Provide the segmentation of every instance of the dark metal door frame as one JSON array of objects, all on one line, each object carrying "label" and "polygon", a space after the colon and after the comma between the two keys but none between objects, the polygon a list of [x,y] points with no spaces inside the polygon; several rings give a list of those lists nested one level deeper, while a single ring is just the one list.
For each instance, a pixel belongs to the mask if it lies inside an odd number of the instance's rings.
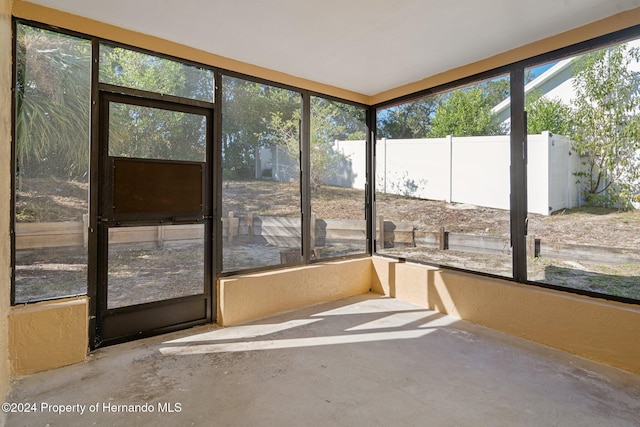
[{"label": "dark metal door frame", "polygon": [[[96,287],[96,302],[90,315],[95,321],[92,348],[180,329],[213,321],[215,316],[215,294],[213,286],[213,197],[213,104],[119,88],[114,92],[110,86],[102,85],[99,95],[99,149],[92,152],[98,157],[92,164],[98,166],[98,198],[95,222],[97,226],[97,253],[90,262],[96,263],[97,280]],[[206,149],[205,160],[202,164],[201,209],[195,209],[193,205],[187,210],[152,212],[133,212],[130,208],[126,213],[114,208],[114,173],[112,169],[115,162],[133,162],[144,167],[174,167],[181,169],[198,166],[196,162],[109,157],[109,107],[111,103],[117,103],[199,115],[206,119]],[[192,295],[110,309],[107,305],[107,286],[109,229],[113,227],[160,225],[204,224],[204,273],[203,294]]]}]

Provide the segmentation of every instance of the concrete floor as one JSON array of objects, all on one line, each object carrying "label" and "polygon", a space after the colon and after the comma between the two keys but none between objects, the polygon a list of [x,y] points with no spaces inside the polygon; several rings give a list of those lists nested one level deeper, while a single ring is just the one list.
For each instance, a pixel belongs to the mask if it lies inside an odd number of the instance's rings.
[{"label": "concrete floor", "polygon": [[[8,402],[34,403],[37,413],[7,414],[6,426],[141,426],[445,426],[640,426],[640,377],[392,299],[369,294],[287,313],[241,326],[222,329],[208,326],[110,347],[94,352],[85,363],[14,380]],[[54,412],[60,409],[75,411],[60,415]],[[139,412],[151,408],[153,413]],[[73,405],[65,408],[53,405]]]}]

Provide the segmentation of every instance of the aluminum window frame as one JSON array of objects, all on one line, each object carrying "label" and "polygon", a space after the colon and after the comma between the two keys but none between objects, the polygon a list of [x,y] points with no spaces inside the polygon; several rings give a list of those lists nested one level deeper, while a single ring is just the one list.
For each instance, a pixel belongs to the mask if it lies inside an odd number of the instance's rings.
[{"label": "aluminum window frame", "polygon": [[[372,106],[376,116],[378,110],[464,87],[500,75],[510,75],[511,119],[510,146],[511,144],[510,202],[511,236],[513,252],[512,257],[512,278],[483,272],[444,265],[437,263],[418,261],[376,252],[375,237],[372,245],[373,253],[384,258],[396,259],[401,262],[408,261],[452,271],[458,271],[486,277],[558,291],[636,305],[640,305],[640,300],[581,289],[577,289],[529,280],[527,276],[526,241],[527,201],[526,119],[524,85],[525,69],[593,51],[640,38],[640,24],[631,27],[537,55],[499,67],[379,103]],[[371,167],[375,167],[375,142],[372,148],[373,160]],[[375,207],[375,188],[371,195]],[[378,235],[375,231],[376,224],[372,224],[374,236]],[[375,187],[375,180],[369,184]]]},{"label": "aluminum window frame", "polygon": [[[12,17],[12,87],[13,91],[11,112],[12,118],[10,224],[11,306],[15,305],[15,187],[16,157],[15,136],[16,104],[15,91],[17,75],[16,59],[17,51],[17,24],[25,25],[90,41],[92,45],[91,97],[92,101],[90,116],[91,154],[89,183],[90,229],[95,229],[97,189],[91,183],[96,181],[97,168],[94,164],[97,135],[98,99],[99,44],[103,43],[209,70],[214,73],[213,101],[214,111],[213,207],[214,211],[213,242],[213,280],[235,274],[278,269],[280,266],[222,272],[222,241],[221,208],[222,184],[221,143],[222,138],[221,83],[223,76],[234,77],[298,92],[303,98],[302,128],[303,153],[308,157],[310,130],[310,108],[304,108],[304,104],[309,102],[310,96],[317,96],[360,107],[366,110],[367,129],[365,209],[367,229],[367,251],[361,255],[350,255],[336,258],[356,258],[374,255],[401,260],[405,259],[376,253],[375,230],[375,161],[376,119],[378,110],[427,96],[434,95],[504,74],[510,74],[512,103],[511,126],[519,133],[526,128],[524,112],[524,70],[530,67],[585,53],[640,37],[640,24],[537,55],[499,67],[372,105],[368,105],[313,91],[158,52],[30,20]],[[511,236],[515,241],[513,260],[513,279],[486,273],[429,263],[420,263],[450,270],[468,272],[480,276],[493,278],[580,295],[639,305],[639,300],[584,290],[568,288],[528,280],[526,276],[526,254],[524,250],[524,220],[526,216],[526,197],[511,198]],[[511,190],[526,188],[526,161],[521,155],[523,151],[517,148],[518,140],[511,131],[512,160],[516,166],[511,175]],[[304,264],[312,263],[308,247],[310,227],[304,225],[310,215],[310,205],[303,203],[302,247]],[[309,167],[302,169],[302,182],[301,200],[310,201]],[[95,272],[89,263],[87,294],[90,298],[95,289]],[[88,257],[97,256],[97,248],[91,237],[94,233],[90,233]],[[61,296],[32,302],[56,300],[70,296]],[[330,261],[335,258],[327,258],[320,261]]]}]

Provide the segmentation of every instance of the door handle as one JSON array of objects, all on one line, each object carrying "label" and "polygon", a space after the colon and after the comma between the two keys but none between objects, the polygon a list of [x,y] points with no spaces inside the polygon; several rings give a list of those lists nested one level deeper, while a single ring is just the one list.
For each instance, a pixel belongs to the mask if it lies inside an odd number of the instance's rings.
[{"label": "door handle", "polygon": [[172,222],[175,223],[188,223],[199,222],[205,219],[205,215],[196,215],[194,216],[175,216],[172,218]]}]

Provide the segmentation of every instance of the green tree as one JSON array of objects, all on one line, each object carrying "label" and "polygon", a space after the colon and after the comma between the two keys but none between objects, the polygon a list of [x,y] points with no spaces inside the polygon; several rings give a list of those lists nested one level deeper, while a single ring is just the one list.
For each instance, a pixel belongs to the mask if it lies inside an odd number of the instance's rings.
[{"label": "green tree", "polygon": [[316,191],[330,176],[339,171],[344,162],[348,161],[343,154],[334,149],[335,140],[363,140],[365,136],[365,111],[349,105],[317,97],[311,97],[310,149],[310,160],[311,164],[310,181],[312,189]]},{"label": "green tree", "polygon": [[[485,92],[488,104],[492,108],[510,96],[510,78],[503,77],[483,82],[476,85]],[[526,84],[530,78],[529,73],[525,76]]]},{"label": "green tree", "polygon": [[124,104],[111,104],[111,108],[109,124],[109,155],[128,157],[194,161],[202,162],[206,160],[206,121],[203,116],[167,110]]},{"label": "green tree", "polygon": [[206,101],[213,101],[213,72],[206,69],[184,64],[180,62],[138,52],[123,48],[109,46],[102,44],[100,48],[100,81],[119,86],[127,87],[165,94]]},{"label": "green tree", "polygon": [[492,102],[499,96],[489,96],[486,87],[477,85],[473,87],[456,90],[446,95],[436,109],[432,122],[430,137],[444,137],[448,135],[457,136],[473,136],[496,135],[504,133],[498,119],[490,110],[496,105]]},{"label": "green tree", "polygon": [[[312,190],[317,191],[330,175],[336,171],[342,162],[346,160],[343,155],[334,149],[335,140],[356,139],[363,139],[365,135],[365,123],[364,110],[318,97],[311,97],[310,148],[310,182]],[[300,112],[298,111],[288,120],[279,112],[273,113],[268,126],[272,143],[277,145],[285,150],[291,158],[296,159],[299,155],[299,122]]]},{"label": "green tree", "polygon": [[223,98],[222,107],[222,160],[225,177],[231,179],[249,179],[254,178],[255,158],[259,143],[259,136],[262,132],[262,118],[266,113],[263,103],[261,103],[260,86],[256,83],[230,77],[223,76],[221,85]]},{"label": "green tree", "polygon": [[574,149],[583,159],[583,170],[576,174],[584,189],[583,192],[586,202],[593,205],[612,206],[617,203],[627,206],[639,194],[640,170],[640,73],[633,71],[630,65],[640,59],[640,54],[637,48],[629,48],[623,44],[584,55],[575,63],[573,84],[576,96],[572,103],[573,111],[572,117]]},{"label": "green tree", "polygon": [[377,133],[378,138],[403,139],[441,137],[451,134],[462,136],[504,133],[497,120],[491,113],[491,108],[510,96],[510,83],[508,78],[497,78],[492,80],[479,83],[472,87],[443,95],[428,96],[414,101],[400,104],[378,112]]},{"label": "green tree", "polygon": [[255,178],[256,159],[261,148],[279,144],[271,131],[272,121],[289,123],[293,120],[295,114],[296,126],[294,132],[297,136],[297,121],[300,116],[301,100],[300,95],[296,92],[232,77],[224,76],[222,80],[222,134],[223,168],[226,179],[251,179]]},{"label": "green tree", "polygon": [[[112,103],[110,112],[109,135],[109,155],[119,156],[199,161],[205,161],[206,123],[202,116],[152,108],[124,104]],[[126,49],[102,45],[100,57],[100,80],[110,84],[177,96],[206,100],[213,100],[213,75],[210,71],[169,60]]]},{"label": "green tree", "polygon": [[527,94],[526,106],[527,116],[527,130],[529,134],[539,134],[544,131],[548,131],[556,134],[568,136],[571,131],[571,119],[572,111],[570,107],[562,102],[558,97],[550,100],[537,93]]},{"label": "green tree", "polygon": [[24,25],[17,25],[16,84],[16,154],[21,175],[44,174],[61,178],[74,178],[86,175],[88,169],[91,47],[88,41]]},{"label": "green tree", "polygon": [[378,138],[400,139],[423,138],[427,138],[431,130],[431,122],[440,98],[436,97],[427,97],[414,101],[405,103],[388,108],[378,113],[377,130],[377,134]]}]

